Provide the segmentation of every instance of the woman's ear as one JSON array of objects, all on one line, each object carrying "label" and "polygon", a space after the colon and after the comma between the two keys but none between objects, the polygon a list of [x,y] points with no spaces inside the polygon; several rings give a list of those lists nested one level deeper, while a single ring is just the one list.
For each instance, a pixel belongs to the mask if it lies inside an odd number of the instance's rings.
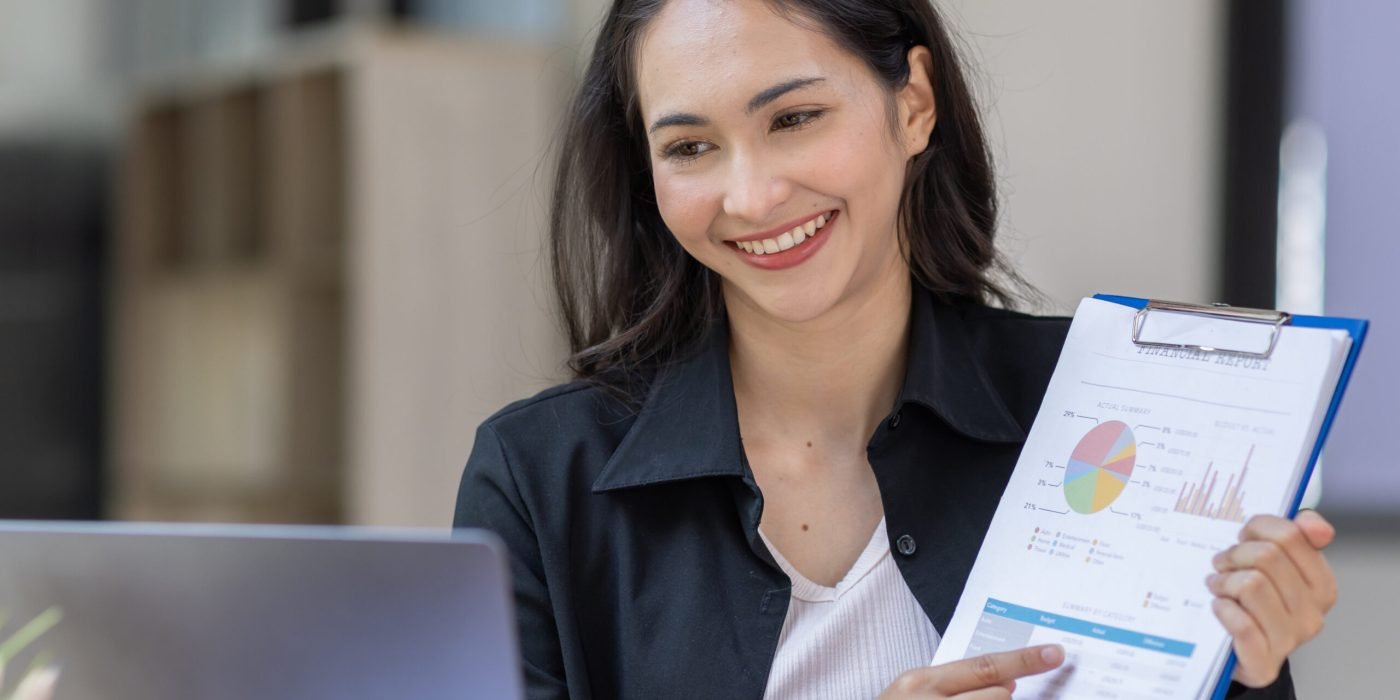
[{"label": "woman's ear", "polygon": [[900,124],[908,157],[916,156],[927,149],[936,120],[936,106],[932,82],[933,67],[931,53],[927,47],[918,44],[908,51],[909,78],[897,94]]}]

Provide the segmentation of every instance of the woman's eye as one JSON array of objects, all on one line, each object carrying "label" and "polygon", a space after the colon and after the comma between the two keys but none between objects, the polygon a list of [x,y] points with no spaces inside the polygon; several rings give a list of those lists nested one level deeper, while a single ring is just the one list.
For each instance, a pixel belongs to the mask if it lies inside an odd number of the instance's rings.
[{"label": "woman's eye", "polygon": [[686,161],[693,160],[709,150],[711,146],[707,143],[696,141],[683,141],[671,145],[664,150],[664,155],[668,158],[680,161]]},{"label": "woman's eye", "polygon": [[774,120],[773,127],[776,130],[789,130],[803,127],[821,116],[822,112],[818,111],[804,111],[788,113],[779,116]]}]

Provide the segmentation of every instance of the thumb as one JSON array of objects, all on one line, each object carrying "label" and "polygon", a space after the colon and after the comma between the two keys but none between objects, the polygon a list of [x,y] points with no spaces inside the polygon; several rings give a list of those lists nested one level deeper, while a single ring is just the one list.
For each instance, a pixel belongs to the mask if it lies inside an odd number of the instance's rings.
[{"label": "thumb", "polygon": [[1335,538],[1335,528],[1322,516],[1314,510],[1305,510],[1299,512],[1294,520],[1306,538],[1313,547],[1320,550],[1328,546]]}]

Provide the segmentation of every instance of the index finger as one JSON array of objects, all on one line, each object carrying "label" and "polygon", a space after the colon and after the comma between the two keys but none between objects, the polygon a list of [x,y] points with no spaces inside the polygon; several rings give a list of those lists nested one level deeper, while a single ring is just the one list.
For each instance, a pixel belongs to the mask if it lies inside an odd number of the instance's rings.
[{"label": "index finger", "polygon": [[1048,671],[1058,667],[1064,660],[1064,649],[1058,645],[1043,645],[1014,651],[994,653],[965,659],[945,665],[946,673],[935,683],[935,690],[946,695],[950,695],[1004,684],[1015,679]]}]

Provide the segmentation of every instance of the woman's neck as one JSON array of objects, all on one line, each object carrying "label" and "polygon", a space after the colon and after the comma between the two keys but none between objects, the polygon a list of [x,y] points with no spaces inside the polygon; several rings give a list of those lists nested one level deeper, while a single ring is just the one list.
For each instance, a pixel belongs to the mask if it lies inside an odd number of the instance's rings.
[{"label": "woman's neck", "polygon": [[752,434],[804,442],[819,440],[828,448],[858,448],[861,453],[878,423],[891,410],[904,375],[912,288],[907,269],[901,274],[886,275],[862,294],[838,304],[820,318],[798,324],[776,322],[748,304],[730,304],[731,364],[742,429]]}]

